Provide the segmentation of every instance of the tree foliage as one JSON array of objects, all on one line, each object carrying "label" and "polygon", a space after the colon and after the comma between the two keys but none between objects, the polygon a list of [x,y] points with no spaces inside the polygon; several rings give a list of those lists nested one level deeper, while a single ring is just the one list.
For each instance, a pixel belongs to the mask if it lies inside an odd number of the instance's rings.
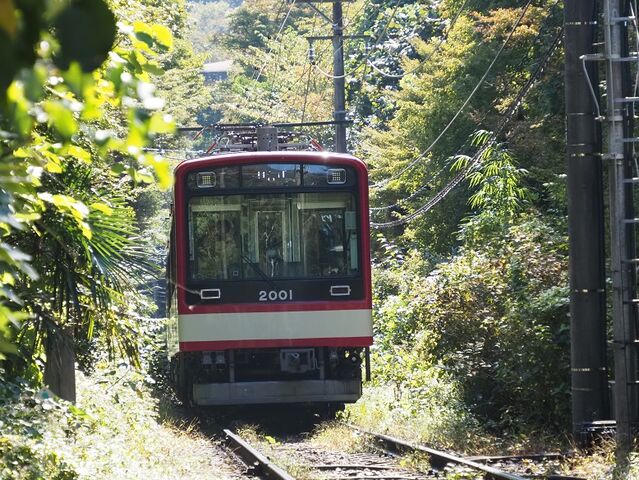
[{"label": "tree foliage", "polygon": [[[180,17],[173,12],[173,2],[159,2],[155,5],[120,3],[105,4],[102,0],[76,0],[64,3],[10,1],[0,13],[0,34],[11,41],[2,43],[2,57],[12,59],[3,70],[0,98],[1,211],[0,278],[2,297],[0,327],[5,352],[16,352],[16,344],[9,344],[10,332],[17,333],[22,358],[38,358],[46,349],[48,366],[57,356],[55,338],[75,338],[78,344],[101,331],[134,360],[136,355],[135,313],[130,295],[138,276],[149,269],[131,201],[132,193],[138,185],[157,181],[164,189],[172,183],[168,162],[146,149],[154,138],[174,131],[173,119],[161,110],[165,103],[157,94],[153,81],[162,71],[174,42],[171,28],[180,28]],[[12,356],[13,364],[19,366],[18,357]]]},{"label": "tree foliage", "polygon": [[448,262],[442,263],[429,273],[426,265],[412,259],[400,269],[387,269],[377,279],[376,327],[381,351],[396,358],[383,363],[395,367],[379,370],[388,379],[405,374],[401,359],[417,355],[417,365],[440,366],[462,385],[467,405],[483,420],[490,420],[494,425],[514,427],[518,422],[565,427],[568,408],[569,337],[566,317],[568,301],[566,282],[565,239],[539,217],[526,215],[509,228],[471,248],[465,248]]},{"label": "tree foliage", "polygon": [[[374,242],[375,268],[376,355],[382,359],[377,373],[386,381],[415,393],[411,398],[417,403],[434,378],[448,378],[462,389],[466,404],[475,414],[501,425],[514,425],[515,421],[545,422],[530,411],[550,412],[553,424],[560,425],[567,406],[566,262],[562,139],[561,52],[555,47],[562,20],[561,5],[545,0],[524,7],[501,1],[472,1],[446,0],[440,3],[377,0],[344,6],[346,34],[368,36],[369,44],[359,38],[346,41],[344,49],[349,114],[355,123],[350,130],[350,148],[369,165],[373,222],[398,219],[419,209],[460,174],[465,179],[432,209],[403,226],[388,229]],[[229,81],[214,88],[226,121],[280,122],[330,119],[332,109],[331,46],[316,40],[309,60],[307,36],[331,35],[330,26],[312,10],[297,6],[283,23],[288,10],[269,0],[249,0],[232,15],[228,31],[220,36],[237,66]],[[322,137],[330,149],[330,131]],[[332,14],[326,6],[317,4],[328,16]]]}]

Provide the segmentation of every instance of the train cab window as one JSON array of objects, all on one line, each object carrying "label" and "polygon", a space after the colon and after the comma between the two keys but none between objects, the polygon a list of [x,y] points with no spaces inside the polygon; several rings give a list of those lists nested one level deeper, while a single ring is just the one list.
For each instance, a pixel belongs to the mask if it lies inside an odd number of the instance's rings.
[{"label": "train cab window", "polygon": [[239,280],[241,256],[240,243],[240,204],[233,203],[234,197],[201,197],[192,199],[189,210],[189,232],[191,275],[194,279],[210,279]]},{"label": "train cab window", "polygon": [[270,193],[201,197],[192,198],[189,205],[189,237],[191,276],[194,280],[203,279],[233,280],[269,278],[319,278],[335,276],[353,276],[359,273],[358,237],[356,207],[353,193],[341,192]]},{"label": "train cab window", "polygon": [[358,270],[357,235],[354,204],[350,194],[342,193],[333,193],[311,194],[307,193],[302,195],[298,204],[301,227],[301,242],[303,250],[304,277],[322,277],[338,275],[354,275]]}]

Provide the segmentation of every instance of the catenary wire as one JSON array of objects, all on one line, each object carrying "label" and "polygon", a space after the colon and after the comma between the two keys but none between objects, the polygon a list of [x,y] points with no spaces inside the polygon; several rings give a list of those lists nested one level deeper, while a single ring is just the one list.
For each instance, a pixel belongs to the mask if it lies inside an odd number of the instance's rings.
[{"label": "catenary wire", "polygon": [[[386,205],[382,207],[375,207],[369,209],[373,213],[378,213],[398,207],[416,197],[425,190],[429,189],[431,183],[440,176],[443,172],[452,162],[456,158],[460,155],[465,148],[469,146],[467,139],[462,146],[457,150],[455,154],[450,157],[448,162],[431,178],[429,178],[427,183],[423,185],[417,190],[406,197],[397,200],[392,204]],[[508,82],[513,81],[515,76],[521,69],[524,66],[525,58],[519,62],[510,75]],[[544,28],[542,27],[531,42],[531,50],[533,50],[536,43],[546,33]],[[480,126],[484,122],[490,112],[488,110],[483,113],[481,119],[477,122]],[[556,0],[552,7],[558,4],[560,0]],[[498,99],[493,100],[493,107],[494,105]],[[554,28],[559,28],[555,26]]]},{"label": "catenary wire", "polygon": [[415,198],[424,191],[432,189],[430,185],[433,181],[439,178],[443,173],[449,167],[452,162],[448,161],[430,178],[428,179],[429,181],[425,183],[419,188],[408,196],[399,200],[392,204],[379,207],[373,207],[369,208],[369,212],[376,213],[386,211],[394,208],[402,206],[403,203],[411,200]]},{"label": "catenary wire", "polygon": [[513,117],[516,110],[523,100],[525,96],[541,74],[552,55],[561,42],[563,34],[563,28],[561,28],[544,57],[531,77],[528,81],[522,88],[507,110],[497,131],[492,134],[490,139],[470,160],[467,167],[463,170],[459,172],[435,195],[426,203],[413,212],[399,219],[387,222],[375,223],[371,223],[372,227],[378,229],[394,227],[408,223],[426,213],[436,205],[452,191],[481,160],[482,155],[494,142],[497,137],[501,134]]},{"label": "catenary wire", "polygon": [[[292,0],[289,8],[278,30],[275,38],[275,42],[278,46],[278,56],[281,49],[281,34],[287,22],[291,12],[295,5],[296,0]],[[255,81],[259,81],[260,78],[266,66],[270,64],[272,60],[272,57],[264,63],[256,76]],[[273,49],[272,45],[267,52],[267,57],[269,57]],[[287,2],[283,0],[283,4]]]},{"label": "catenary wire", "polygon": [[[372,52],[372,49],[369,49],[363,61],[356,65],[352,70],[341,75],[333,75],[320,68],[317,64],[314,65],[315,69],[320,73],[328,78],[333,79],[339,79],[348,77],[354,75],[361,67],[366,65],[370,56]],[[376,46],[379,43],[386,33],[396,14],[400,4],[400,0],[396,0],[394,6],[393,10],[381,33],[379,35],[375,41]]]},{"label": "catenary wire", "polygon": [[466,6],[469,0],[465,0],[452,19],[448,27],[435,46],[433,50],[429,53],[427,57],[420,61],[419,64],[410,70],[398,75],[393,74],[389,74],[383,71],[372,62],[369,59],[368,64],[381,75],[388,78],[400,79],[408,75],[410,75],[416,72],[429,62],[432,57],[436,54],[447,39],[449,35]]},{"label": "catenary wire", "polygon": [[[281,0],[277,12],[275,16],[275,19],[277,22],[286,4],[286,0]],[[254,71],[251,77],[251,80],[255,80],[255,79],[258,75],[258,71],[260,75],[261,74],[261,70],[257,71]],[[268,49],[267,55],[270,55],[271,50],[272,52],[272,47]]]},{"label": "catenary wire", "polygon": [[435,146],[441,139],[468,105],[487,77],[506,46],[509,42],[518,26],[521,22],[528,8],[531,4],[533,0],[527,0],[518,18],[510,31],[508,36],[499,49],[484,73],[462,105],[459,108],[453,117],[426,150],[425,150],[397,173],[382,181],[368,187],[373,189],[382,188],[392,181],[398,178],[411,169],[430,153]]}]

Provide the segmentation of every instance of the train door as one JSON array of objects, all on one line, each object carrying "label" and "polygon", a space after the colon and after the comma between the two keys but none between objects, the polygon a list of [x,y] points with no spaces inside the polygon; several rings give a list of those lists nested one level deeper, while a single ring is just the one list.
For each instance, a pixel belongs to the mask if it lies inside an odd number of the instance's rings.
[{"label": "train door", "polygon": [[[299,272],[300,253],[298,228],[298,218],[293,214],[294,202],[290,196],[276,195],[266,195],[248,202],[248,207],[245,232],[248,234],[245,239],[246,249],[251,260],[267,277],[295,277]],[[244,272],[250,276],[255,276],[254,269],[247,268]]]}]

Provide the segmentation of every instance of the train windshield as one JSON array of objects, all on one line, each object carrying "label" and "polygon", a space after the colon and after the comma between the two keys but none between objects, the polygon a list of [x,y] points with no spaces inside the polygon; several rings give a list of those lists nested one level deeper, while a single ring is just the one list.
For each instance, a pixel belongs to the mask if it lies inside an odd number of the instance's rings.
[{"label": "train windshield", "polygon": [[320,278],[336,276],[355,276],[359,271],[358,236],[356,206],[353,194],[349,192],[315,192],[311,193],[267,194],[243,194],[223,196],[204,196],[192,198],[189,203],[189,235],[190,275],[193,280],[217,279],[222,280],[235,280],[269,278]]}]

